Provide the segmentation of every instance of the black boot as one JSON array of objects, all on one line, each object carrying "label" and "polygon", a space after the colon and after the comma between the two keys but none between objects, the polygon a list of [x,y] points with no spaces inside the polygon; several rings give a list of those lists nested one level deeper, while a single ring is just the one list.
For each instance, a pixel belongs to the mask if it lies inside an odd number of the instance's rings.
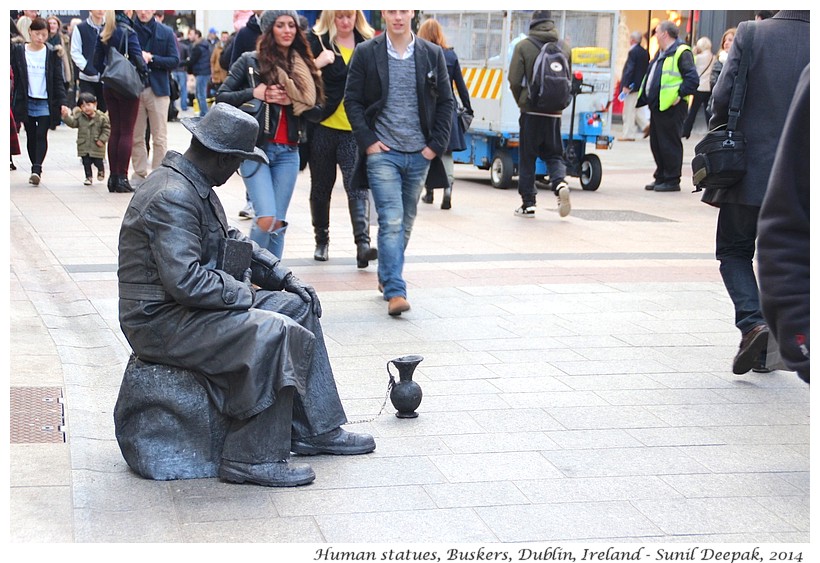
[{"label": "black boot", "polygon": [[452,184],[444,189],[443,199],[441,205],[441,209],[451,209],[451,202]]},{"label": "black boot", "polygon": [[366,268],[369,261],[377,259],[378,255],[377,249],[370,246],[369,224],[370,218],[370,204],[369,199],[349,199],[348,202],[355,243],[357,247],[357,268]]},{"label": "black boot", "polygon": [[116,174],[110,174],[107,183],[108,191],[113,193],[117,191],[116,189],[118,181],[120,176]]},{"label": "black boot", "polygon": [[317,201],[311,198],[310,203],[312,222],[316,245],[314,256],[315,261],[327,261],[329,257],[328,255],[329,241],[329,201]]},{"label": "black boot", "polygon": [[135,192],[131,185],[126,175],[120,175],[117,180],[115,191],[119,193],[130,193]]},{"label": "black boot", "polygon": [[421,198],[424,203],[432,204],[434,199],[434,196],[432,188],[425,188],[426,190],[425,194]]}]

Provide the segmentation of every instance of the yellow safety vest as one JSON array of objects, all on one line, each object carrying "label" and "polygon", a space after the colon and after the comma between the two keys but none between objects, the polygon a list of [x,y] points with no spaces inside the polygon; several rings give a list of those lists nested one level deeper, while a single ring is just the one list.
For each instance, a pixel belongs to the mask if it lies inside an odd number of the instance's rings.
[{"label": "yellow safety vest", "polygon": [[[670,108],[678,96],[680,87],[683,81],[678,64],[681,53],[691,49],[689,45],[683,43],[678,46],[673,56],[664,58],[661,73],[659,99],[659,110],[664,111]],[[641,94],[647,85],[648,73],[644,80],[641,89]],[[689,95],[681,99],[688,104]]]}]

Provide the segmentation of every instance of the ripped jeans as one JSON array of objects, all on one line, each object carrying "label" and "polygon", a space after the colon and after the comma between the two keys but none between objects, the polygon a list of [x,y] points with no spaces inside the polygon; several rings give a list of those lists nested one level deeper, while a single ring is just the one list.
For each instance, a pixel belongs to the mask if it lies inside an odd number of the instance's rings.
[{"label": "ripped jeans", "polygon": [[[269,165],[245,159],[239,169],[254,209],[255,216],[250,232],[250,238],[255,242],[281,259],[283,254],[287,210],[293,194],[299,169],[299,158],[298,145],[288,145],[268,142],[263,148],[269,159]],[[269,231],[258,227],[258,219],[271,216],[277,221],[282,221],[285,225],[277,229],[272,225]]]}]

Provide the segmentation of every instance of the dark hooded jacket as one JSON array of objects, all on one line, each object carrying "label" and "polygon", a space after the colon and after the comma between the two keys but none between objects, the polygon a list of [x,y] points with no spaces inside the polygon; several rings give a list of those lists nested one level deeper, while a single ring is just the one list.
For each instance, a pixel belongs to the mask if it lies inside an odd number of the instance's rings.
[{"label": "dark hooded jacket", "polygon": [[569,62],[571,55],[569,50],[563,42],[559,42],[558,32],[552,19],[535,24],[530,28],[527,39],[523,39],[515,45],[509,67],[508,78],[511,91],[521,112],[531,112],[526,84],[531,83],[534,64],[540,50],[539,46],[528,38],[532,38],[540,44],[558,42]]}]

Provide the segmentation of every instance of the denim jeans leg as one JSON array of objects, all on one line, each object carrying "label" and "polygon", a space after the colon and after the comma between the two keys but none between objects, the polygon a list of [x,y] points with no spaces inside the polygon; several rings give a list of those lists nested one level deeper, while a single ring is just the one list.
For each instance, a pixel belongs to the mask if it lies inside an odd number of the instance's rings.
[{"label": "denim jeans leg", "polygon": [[403,153],[396,151],[368,155],[367,165],[368,179],[377,210],[379,226],[378,243],[379,256],[378,275],[384,289],[384,298],[389,299],[396,296],[406,297],[406,283],[402,276],[404,260],[404,251],[408,243],[417,210],[417,204],[430,163],[419,153]]},{"label": "denim jeans leg", "polygon": [[403,218],[404,226],[404,249],[408,248],[407,247],[417,213],[417,206],[429,168],[430,162],[419,153],[405,153],[406,162],[402,180],[402,191],[404,214]]},{"label": "denim jeans leg", "polygon": [[179,86],[180,93],[179,102],[181,111],[186,111],[188,103],[187,96],[187,72],[183,71],[174,71],[173,74]]},{"label": "denim jeans leg", "polygon": [[378,217],[378,250],[379,254],[378,269],[379,282],[383,285],[385,299],[397,296],[406,296],[406,285],[402,277],[405,238],[403,221],[402,174],[400,163],[397,154],[390,152],[367,155],[367,172],[369,185],[373,195]]},{"label": "denim jeans leg", "polygon": [[198,101],[199,109],[199,116],[204,117],[208,111],[207,98],[208,83],[210,79],[210,75],[198,75],[195,77],[196,89],[196,97]]},{"label": "denim jeans leg", "polygon": [[298,146],[267,143],[264,149],[269,159],[269,165],[265,165],[247,160],[240,165],[240,173],[244,180],[247,191],[254,208],[256,217],[251,227],[250,238],[262,247],[268,250],[281,259],[283,254],[284,242],[284,229],[268,232],[259,228],[256,221],[262,217],[273,217],[277,220],[285,221],[289,204],[293,194],[298,173],[299,161]]},{"label": "denim jeans leg", "polygon": [[720,272],[735,309],[735,324],[743,335],[756,326],[765,323],[760,309],[759,292],[753,265],[757,224],[760,208],[745,205],[722,203],[719,211],[716,240],[716,257],[720,262]]}]

